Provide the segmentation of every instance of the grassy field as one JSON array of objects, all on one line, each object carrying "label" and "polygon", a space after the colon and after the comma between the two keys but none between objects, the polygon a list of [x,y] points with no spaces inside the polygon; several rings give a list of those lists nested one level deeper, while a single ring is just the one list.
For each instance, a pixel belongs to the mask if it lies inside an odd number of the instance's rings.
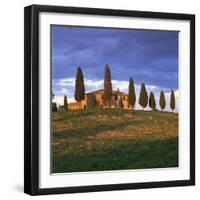
[{"label": "grassy field", "polygon": [[62,112],[53,112],[52,115],[52,157],[52,171],[53,173],[107,170],[132,169],[160,168],[167,167],[174,167],[178,166],[178,114],[176,113],[149,111],[137,111],[117,109],[95,109],[89,110],[85,110]]}]

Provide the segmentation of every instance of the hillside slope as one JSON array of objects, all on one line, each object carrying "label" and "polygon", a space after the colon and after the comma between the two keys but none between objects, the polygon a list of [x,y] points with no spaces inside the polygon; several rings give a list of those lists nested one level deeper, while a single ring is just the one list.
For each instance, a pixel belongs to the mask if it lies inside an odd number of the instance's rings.
[{"label": "hillside slope", "polygon": [[95,109],[89,110],[85,110],[62,112],[56,112],[52,113],[52,150],[53,156],[52,163],[53,173],[66,172],[91,171],[106,170],[131,169],[158,168],[169,167],[174,167],[178,166],[178,113],[145,111],[135,111],[119,109]]}]

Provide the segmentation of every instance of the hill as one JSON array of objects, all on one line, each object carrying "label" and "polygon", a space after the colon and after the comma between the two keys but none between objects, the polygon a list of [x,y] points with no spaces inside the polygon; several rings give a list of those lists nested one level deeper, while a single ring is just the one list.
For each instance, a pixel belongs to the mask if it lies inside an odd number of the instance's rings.
[{"label": "hill", "polygon": [[119,109],[87,109],[85,110],[80,110],[64,112],[52,112],[52,151],[53,155],[52,164],[53,173],[107,170],[132,169],[162,168],[169,167],[178,167],[178,113],[150,111],[138,111]]}]

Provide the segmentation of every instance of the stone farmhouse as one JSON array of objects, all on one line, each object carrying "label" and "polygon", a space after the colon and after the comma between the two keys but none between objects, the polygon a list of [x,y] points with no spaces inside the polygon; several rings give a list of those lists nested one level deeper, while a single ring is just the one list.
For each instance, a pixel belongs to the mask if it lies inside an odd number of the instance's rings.
[{"label": "stone farmhouse", "polygon": [[[68,108],[72,110],[82,109],[86,109],[89,108],[91,99],[92,96],[93,98],[95,94],[96,106],[97,107],[102,108],[106,108],[106,107],[103,102],[104,96],[103,98],[104,93],[104,89],[100,89],[102,90],[98,90],[91,92],[89,92],[85,94],[85,99],[79,102],[73,102],[68,104]],[[119,103],[120,97],[122,100],[122,108],[126,109],[130,109],[130,107],[128,103],[128,94],[127,94],[123,92],[118,89],[116,90],[112,90],[111,108],[117,108],[119,107]]]}]

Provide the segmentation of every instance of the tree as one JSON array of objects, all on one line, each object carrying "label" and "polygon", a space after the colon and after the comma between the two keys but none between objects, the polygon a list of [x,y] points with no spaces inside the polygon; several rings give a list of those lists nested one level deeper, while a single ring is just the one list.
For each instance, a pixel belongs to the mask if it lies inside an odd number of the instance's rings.
[{"label": "tree", "polygon": [[97,100],[96,99],[96,95],[94,93],[90,93],[89,95],[88,93],[87,100],[87,108],[95,108],[98,104]]},{"label": "tree", "polygon": [[52,111],[55,112],[57,111],[57,106],[55,102],[52,102]]},{"label": "tree", "polygon": [[87,96],[86,102],[87,106],[87,108],[92,108],[92,93],[89,93]]},{"label": "tree", "polygon": [[67,112],[68,108],[68,104],[67,97],[68,96],[64,95],[64,108]]},{"label": "tree", "polygon": [[160,99],[159,103],[162,111],[164,110],[166,105],[165,96],[163,91],[161,91],[160,94]]},{"label": "tree", "polygon": [[105,105],[110,107],[111,106],[112,90],[111,75],[110,69],[108,64],[107,63],[105,67],[104,80],[104,96],[103,94],[104,99],[104,103]]},{"label": "tree", "polygon": [[79,102],[80,101],[85,99],[85,91],[84,80],[82,71],[80,67],[79,68],[78,66],[76,75],[75,90],[75,100]]},{"label": "tree", "polygon": [[[55,112],[57,111],[57,104],[54,102],[52,102],[52,107],[52,111]],[[52,101],[53,101],[53,100],[55,96],[53,93],[53,90],[51,93],[51,97]]]},{"label": "tree", "polygon": [[119,109],[120,108],[123,108],[123,104],[122,97],[120,97],[118,104]]},{"label": "tree", "polygon": [[149,107],[153,110],[157,109],[156,108],[156,104],[154,94],[153,92],[150,92],[149,103]]},{"label": "tree", "polygon": [[55,96],[53,93],[53,90],[51,94],[52,100],[53,100]]},{"label": "tree", "polygon": [[143,109],[147,106],[148,102],[148,96],[145,85],[146,84],[142,83],[141,88],[139,100],[139,104],[143,107]]},{"label": "tree", "polygon": [[92,108],[93,108],[97,107],[98,103],[96,99],[96,95],[94,94],[93,93],[92,104]]},{"label": "tree", "polygon": [[172,113],[175,108],[175,97],[174,92],[175,91],[171,90],[170,101],[170,108],[172,109]]},{"label": "tree", "polygon": [[128,104],[130,105],[132,109],[135,107],[136,97],[134,85],[134,82],[132,78],[130,78],[129,80],[129,84],[128,99]]}]

